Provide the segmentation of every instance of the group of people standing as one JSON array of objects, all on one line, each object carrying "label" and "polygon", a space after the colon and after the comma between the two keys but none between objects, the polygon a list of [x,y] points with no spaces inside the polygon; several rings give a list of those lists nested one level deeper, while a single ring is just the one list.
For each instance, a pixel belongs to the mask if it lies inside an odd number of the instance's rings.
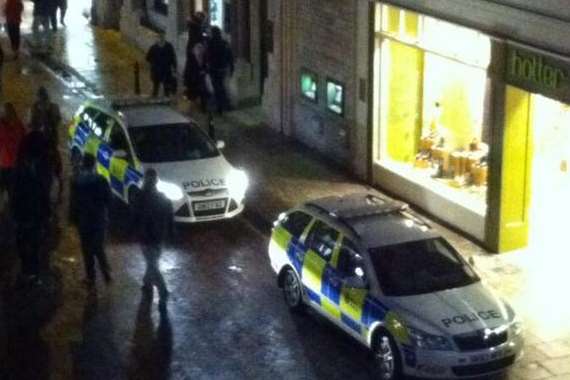
[{"label": "group of people standing", "polygon": [[[47,262],[46,258],[49,253],[49,245],[45,244],[56,220],[55,206],[61,201],[63,185],[62,165],[57,146],[58,132],[61,122],[59,107],[50,100],[48,92],[44,87],[40,87],[33,105],[29,124],[25,125],[18,116],[14,107],[10,102],[5,104],[4,116],[0,119],[0,192],[5,199],[4,214],[8,214],[12,217],[16,241],[16,247],[21,260],[21,272],[23,281],[37,284],[41,283],[42,262]],[[2,236],[6,239],[13,235],[12,231],[3,231]],[[3,223],[3,228],[7,229],[10,223]],[[11,243],[4,240],[3,245]]]},{"label": "group of people standing", "polygon": [[59,11],[59,21],[63,27],[65,24],[65,17],[67,9],[67,0],[32,0],[34,4],[33,11],[33,16],[32,29],[36,43],[40,45],[39,47],[49,47],[50,39],[52,31],[57,31],[58,27],[58,9]]},{"label": "group of people standing", "polygon": [[[186,49],[186,63],[183,75],[183,81],[186,96],[189,100],[197,102],[203,111],[216,110],[219,114],[231,109],[231,105],[227,87],[227,79],[233,75],[235,69],[234,58],[230,45],[223,37],[222,30],[216,26],[209,27],[206,14],[202,12],[196,12],[191,17],[188,23],[188,41]],[[151,46],[146,57],[151,69],[151,79],[153,83],[153,96],[157,96],[161,85],[164,89],[164,95],[169,96],[176,93],[177,61],[174,47],[161,34],[155,44]]]}]

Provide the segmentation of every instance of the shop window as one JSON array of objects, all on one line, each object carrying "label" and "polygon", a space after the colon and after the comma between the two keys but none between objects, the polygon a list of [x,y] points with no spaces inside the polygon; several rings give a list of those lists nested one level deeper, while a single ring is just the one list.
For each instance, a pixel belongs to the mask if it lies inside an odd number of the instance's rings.
[{"label": "shop window", "polygon": [[168,4],[169,0],[154,0],[154,8],[157,12],[165,15],[168,14]]},{"label": "shop window", "polygon": [[[487,185],[491,119],[490,102],[491,83],[486,69],[490,61],[490,40],[480,33],[421,15],[417,17],[418,40],[414,42],[400,36],[413,29],[413,22],[406,23],[402,18],[405,12],[396,12],[397,8],[384,6],[382,17],[383,38],[377,41],[376,65],[381,65],[375,77],[377,85],[375,100],[378,109],[376,127],[375,156],[380,165],[482,215],[486,213]],[[463,43],[448,38],[456,33]]]},{"label": "shop window", "polygon": [[328,110],[338,115],[343,116],[344,114],[344,104],[345,90],[344,85],[336,81],[331,79],[327,79],[326,86],[326,106]]},{"label": "shop window", "polygon": [[301,69],[300,82],[301,94],[304,98],[318,104],[318,76],[314,73],[305,69]]}]

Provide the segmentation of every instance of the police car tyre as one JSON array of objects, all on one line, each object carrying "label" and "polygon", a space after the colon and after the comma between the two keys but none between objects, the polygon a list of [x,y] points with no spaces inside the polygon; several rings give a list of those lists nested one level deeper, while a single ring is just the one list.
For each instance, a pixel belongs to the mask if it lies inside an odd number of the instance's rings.
[{"label": "police car tyre", "polygon": [[302,291],[301,284],[296,274],[291,268],[286,268],[284,274],[283,283],[282,287],[285,301],[290,309],[294,311],[300,311],[304,307],[302,296]]},{"label": "police car tyre", "polygon": [[374,363],[376,378],[380,380],[396,380],[402,378],[401,365],[401,361],[399,351],[392,338],[386,331],[379,331],[374,338],[373,352],[374,358]]}]

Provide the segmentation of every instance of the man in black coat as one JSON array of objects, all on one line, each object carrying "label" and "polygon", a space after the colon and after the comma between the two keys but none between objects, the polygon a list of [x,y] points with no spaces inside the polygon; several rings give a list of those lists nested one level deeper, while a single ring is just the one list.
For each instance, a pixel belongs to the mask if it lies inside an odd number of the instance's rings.
[{"label": "man in black coat", "polygon": [[165,96],[169,96],[175,92],[174,84],[176,79],[176,73],[177,63],[176,54],[172,44],[165,40],[164,33],[160,33],[157,42],[151,46],[147,53],[146,58],[150,65],[151,77],[153,84],[153,89],[152,94],[154,97],[158,96],[160,84],[162,84]]},{"label": "man in black coat", "polygon": [[83,158],[81,171],[73,181],[70,210],[72,221],[76,223],[80,237],[85,268],[87,285],[90,289],[94,289],[96,277],[95,268],[95,260],[96,258],[106,283],[111,282],[110,269],[104,248],[108,208],[111,201],[111,192],[107,180],[95,171],[95,157],[87,153]]},{"label": "man in black coat", "polygon": [[17,249],[22,262],[21,269],[22,275],[25,280],[36,284],[40,284],[40,252],[48,227],[52,213],[50,202],[50,195],[54,177],[54,173],[49,157],[48,140],[42,132],[32,131],[22,140],[14,173],[12,205],[13,216],[16,226]]},{"label": "man in black coat", "polygon": [[214,26],[211,30],[211,38],[208,44],[206,52],[206,63],[211,79],[218,113],[222,114],[224,110],[229,110],[231,106],[226,87],[226,78],[232,76],[234,72],[234,57],[229,43],[223,38],[221,28]]},{"label": "man in black coat", "polygon": [[162,245],[168,236],[173,234],[173,205],[157,188],[158,179],[157,172],[153,169],[148,169],[145,173],[145,177],[143,187],[136,210],[138,215],[136,219],[139,229],[140,242],[146,263],[146,269],[143,281],[143,291],[152,294],[153,286],[157,288],[160,299],[160,305],[164,307],[169,293],[165,281],[159,269],[159,261],[161,253]]}]

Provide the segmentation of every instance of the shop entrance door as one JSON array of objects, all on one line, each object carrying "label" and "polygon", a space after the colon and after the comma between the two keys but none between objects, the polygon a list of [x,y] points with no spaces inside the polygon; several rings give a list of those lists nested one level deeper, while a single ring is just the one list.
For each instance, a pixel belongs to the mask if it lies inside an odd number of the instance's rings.
[{"label": "shop entrance door", "polygon": [[540,95],[532,95],[533,111],[532,129],[534,137],[532,194],[530,212],[529,246],[538,248],[548,252],[556,252],[567,245],[568,226],[567,219],[570,213],[570,106]]}]

